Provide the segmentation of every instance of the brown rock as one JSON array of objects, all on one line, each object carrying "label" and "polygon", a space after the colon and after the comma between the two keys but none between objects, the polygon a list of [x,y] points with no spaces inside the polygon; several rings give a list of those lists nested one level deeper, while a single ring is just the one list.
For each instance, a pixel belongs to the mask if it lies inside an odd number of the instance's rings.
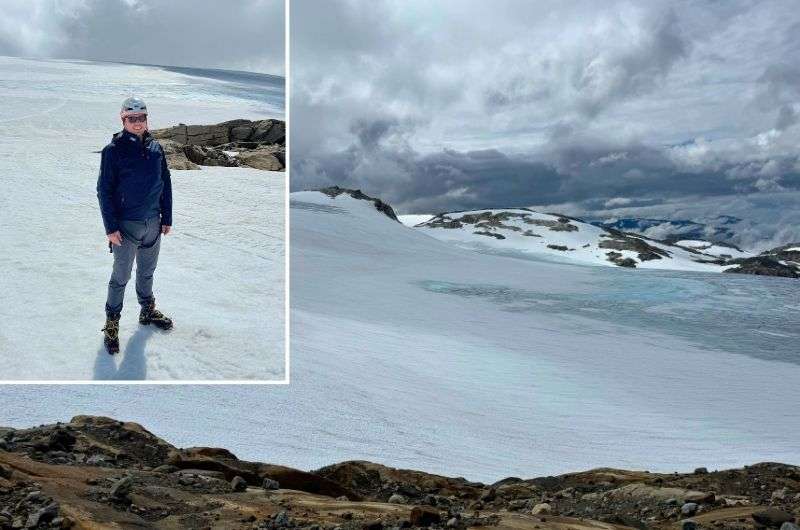
[{"label": "brown rock", "polygon": [[431,508],[417,506],[412,509],[410,515],[410,520],[413,526],[422,527],[427,527],[433,524],[437,524],[441,522],[441,517],[438,511]]},{"label": "brown rock", "polygon": [[231,486],[234,492],[242,492],[247,490],[247,482],[240,476],[235,476],[231,482]]},{"label": "brown rock", "polygon": [[178,154],[166,155],[167,160],[168,168],[172,170],[196,170],[200,169],[200,166],[192,162],[182,153]]},{"label": "brown rock", "polygon": [[251,139],[251,140],[261,142],[268,144],[279,144],[283,145],[285,142],[285,122],[276,120],[264,120],[258,123]]},{"label": "brown rock", "polygon": [[752,513],[752,518],[760,524],[770,527],[778,528],[785,522],[794,522],[794,516],[782,510],[772,507],[770,507],[763,510]]},{"label": "brown rock", "polygon": [[244,141],[248,140],[252,136],[254,131],[253,127],[244,125],[245,126],[238,126],[231,128],[230,133],[230,141]]},{"label": "brown rock", "polygon": [[237,157],[242,164],[253,168],[269,171],[279,171],[285,168],[277,157],[275,152],[268,149],[255,149],[250,151],[241,151]]}]

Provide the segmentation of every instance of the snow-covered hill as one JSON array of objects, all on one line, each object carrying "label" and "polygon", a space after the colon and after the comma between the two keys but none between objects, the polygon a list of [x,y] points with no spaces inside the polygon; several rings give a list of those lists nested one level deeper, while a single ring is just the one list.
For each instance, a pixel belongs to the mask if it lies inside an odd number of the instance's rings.
[{"label": "snow-covered hill", "polygon": [[283,112],[270,104],[274,95],[258,100],[256,89],[245,94],[240,84],[151,67],[81,61],[32,60],[0,56],[0,97],[2,101],[0,156],[0,297],[0,377],[4,380],[76,380],[147,379],[151,380],[248,379],[283,379],[284,360],[284,174],[245,168],[204,167],[198,171],[173,171],[174,231],[163,238],[154,287],[158,306],[175,320],[176,328],[168,334],[139,326],[134,281],[129,282],[120,328],[121,354],[111,357],[103,349],[104,302],[112,264],[95,194],[101,149],[120,128],[119,107],[124,98],[134,92],[144,98],[150,110],[151,129],[181,123],[219,122],[234,118],[267,118]]},{"label": "snow-covered hill", "polygon": [[507,252],[518,252],[548,257],[554,259],[584,264],[695,271],[722,271],[729,266],[722,264],[726,258],[751,257],[751,254],[732,247],[716,245],[703,241],[682,241],[673,245],[638,235],[600,227],[561,215],[541,213],[524,209],[496,209],[446,213],[433,216],[399,216],[403,223],[435,238],[468,247]]}]

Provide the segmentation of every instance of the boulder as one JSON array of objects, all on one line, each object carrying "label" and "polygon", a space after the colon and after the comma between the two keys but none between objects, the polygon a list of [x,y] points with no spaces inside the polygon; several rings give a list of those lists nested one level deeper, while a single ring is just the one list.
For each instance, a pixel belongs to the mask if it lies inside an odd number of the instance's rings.
[{"label": "boulder", "polygon": [[280,488],[280,485],[278,481],[272,479],[267,477],[268,478],[264,478],[262,484],[262,488],[266,490],[276,490]]},{"label": "boulder", "polygon": [[245,479],[240,476],[235,476],[231,482],[231,486],[234,492],[241,492],[246,491],[247,487],[247,483]]},{"label": "boulder", "polygon": [[230,141],[244,141],[249,140],[252,135],[254,130],[252,126],[243,125],[241,126],[231,127],[229,137]]},{"label": "boulder", "polygon": [[269,171],[279,171],[285,168],[274,152],[268,149],[255,149],[250,151],[243,151],[238,154],[237,159],[244,165],[257,169]]},{"label": "boulder", "polygon": [[716,497],[715,493],[711,492],[689,491],[683,497],[685,502],[692,502],[700,504],[714,504]]},{"label": "boulder", "polygon": [[131,476],[126,476],[116,481],[112,486],[109,493],[110,497],[119,500],[124,500],[128,498],[132,489],[133,485],[133,480]]},{"label": "boulder", "polygon": [[794,523],[794,515],[777,508],[770,507],[753,513],[751,514],[752,518],[758,523],[765,526],[779,528],[786,522]]},{"label": "boulder", "polygon": [[277,120],[264,120],[257,125],[253,133],[251,140],[269,144],[285,144],[285,122]]},{"label": "boulder", "polygon": [[25,524],[25,528],[35,528],[42,524],[46,524],[54,520],[58,515],[60,507],[59,507],[58,503],[51,503],[30,514]]},{"label": "boulder", "polygon": [[681,521],[681,530],[697,530],[697,523],[692,520],[689,519]]},{"label": "boulder", "polygon": [[396,493],[394,494],[393,494],[389,497],[387,502],[394,504],[405,504],[406,502],[406,498],[402,495]]},{"label": "boulder", "polygon": [[418,527],[427,527],[441,522],[441,517],[438,511],[428,507],[417,506],[412,509],[410,515],[410,520],[412,525]]},{"label": "boulder", "polygon": [[193,162],[195,164],[202,164],[206,158],[206,152],[201,146],[197,145],[190,145],[192,144],[184,146],[184,152],[189,161]]},{"label": "boulder", "polygon": [[652,500],[658,502],[666,502],[670,500],[674,500],[682,504],[688,502],[709,502],[702,499],[713,499],[715,494],[680,488],[652,486],[647,484],[637,482],[620,487],[609,491],[608,495],[612,498],[620,500],[630,499],[637,500]]}]

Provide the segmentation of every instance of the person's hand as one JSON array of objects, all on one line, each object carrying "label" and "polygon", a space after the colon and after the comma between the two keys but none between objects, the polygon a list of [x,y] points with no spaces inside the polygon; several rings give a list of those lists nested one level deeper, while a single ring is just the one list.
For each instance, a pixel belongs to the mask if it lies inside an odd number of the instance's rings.
[{"label": "person's hand", "polygon": [[122,237],[120,232],[119,230],[112,233],[108,234],[107,235],[108,241],[117,246],[121,246],[122,242]]},{"label": "person's hand", "polygon": [[162,234],[166,235],[167,234],[171,231],[171,226],[169,225],[161,225],[161,230]]}]

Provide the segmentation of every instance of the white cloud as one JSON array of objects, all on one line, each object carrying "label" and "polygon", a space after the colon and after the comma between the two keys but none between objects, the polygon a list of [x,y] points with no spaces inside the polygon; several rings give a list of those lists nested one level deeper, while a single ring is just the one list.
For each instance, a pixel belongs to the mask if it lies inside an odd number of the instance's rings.
[{"label": "white cloud", "polygon": [[388,201],[402,211],[413,213],[478,207],[535,204],[569,205],[573,213],[607,211],[625,197],[630,208],[669,202],[673,213],[677,204],[715,197],[800,189],[797,148],[800,138],[796,109],[800,108],[800,71],[795,62],[800,45],[800,13],[790,0],[775,0],[768,5],[742,0],[703,3],[686,0],[622,1],[497,0],[489,10],[481,0],[436,1],[332,0],[321,4],[313,0],[292,1],[292,187],[298,189],[333,183],[361,188]]},{"label": "white cloud", "polygon": [[0,54],[16,56],[117,61],[138,63],[248,70],[283,75],[284,63],[284,0],[244,0],[228,3],[205,0],[3,0],[3,16],[0,20]]},{"label": "white cloud", "polygon": [[632,202],[630,198],[620,197],[616,197],[605,201],[604,206],[607,208],[612,208],[629,205]]}]

